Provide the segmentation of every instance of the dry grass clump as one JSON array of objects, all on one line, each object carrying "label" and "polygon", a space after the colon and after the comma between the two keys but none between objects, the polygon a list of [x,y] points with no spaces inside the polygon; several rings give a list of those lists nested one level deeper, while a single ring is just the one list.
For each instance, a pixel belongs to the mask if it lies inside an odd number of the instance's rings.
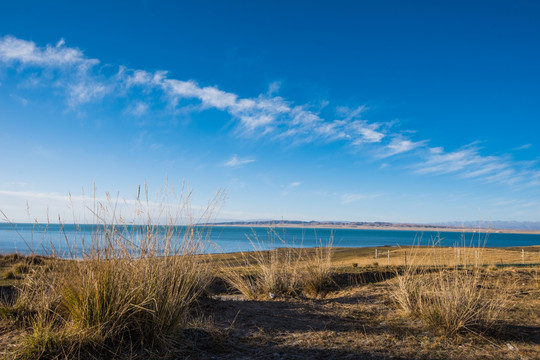
[{"label": "dry grass clump", "polygon": [[0,280],[17,280],[15,281],[8,281],[4,282],[4,285],[11,285],[24,278],[24,276],[32,271],[42,267],[45,263],[47,259],[42,256],[34,255],[27,256],[16,253],[6,255],[0,255]]},{"label": "dry grass clump", "polygon": [[231,286],[239,291],[249,299],[262,299],[277,296],[296,296],[301,288],[300,277],[300,263],[302,256],[302,249],[285,247],[267,251],[263,250],[261,244],[252,242],[255,250],[248,252],[243,252],[241,260],[236,264],[223,265],[220,273],[223,279]]},{"label": "dry grass clump", "polygon": [[324,296],[333,288],[335,284],[332,278],[333,273],[332,264],[332,259],[334,252],[331,239],[326,245],[320,244],[320,246],[314,249],[312,253],[307,255],[304,262],[303,277],[303,285],[305,293],[310,296]]},{"label": "dry grass clump", "polygon": [[[496,284],[487,285],[485,270],[473,266],[452,268],[446,267],[423,267],[412,265],[407,267],[397,278],[392,294],[394,300],[403,311],[410,315],[422,319],[425,323],[438,329],[446,335],[451,336],[464,331],[478,332],[491,328],[502,315],[509,310],[509,298],[512,294],[514,287],[509,283],[502,284],[500,278]],[[411,257],[416,256],[412,252]]]},{"label": "dry grass clump", "polygon": [[14,273],[19,274],[26,274],[30,271],[30,267],[29,265],[24,263],[22,263],[15,265],[13,268]]},{"label": "dry grass clump", "polygon": [[[261,242],[251,242],[255,250],[242,254],[242,260],[236,264],[227,264],[222,266],[220,276],[232,287],[236,289],[249,299],[266,299],[281,296],[298,296],[302,294],[313,296],[324,295],[329,289],[333,283],[332,278],[332,265],[331,261],[333,252],[331,242],[327,245],[311,249],[284,247],[271,250],[262,250]],[[278,237],[274,229],[269,230],[270,237]]]},{"label": "dry grass clump", "polygon": [[[176,346],[182,341],[181,332],[186,323],[190,308],[205,290],[211,280],[211,268],[199,256],[205,249],[206,229],[193,225],[175,226],[185,219],[194,220],[189,211],[189,203],[184,199],[180,206],[137,202],[135,211],[145,224],[127,223],[116,212],[116,204],[98,204],[94,214],[102,223],[92,234],[91,240],[77,249],[71,244],[72,259],[66,260],[58,259],[49,263],[50,271],[30,271],[19,289],[19,295],[16,302],[6,314],[32,329],[15,355],[20,358],[122,357],[155,356]],[[208,213],[203,218],[208,221]]]},{"label": "dry grass clump", "polygon": [[3,273],[3,279],[8,280],[13,280],[17,278],[17,277],[14,271],[12,270],[8,270]]}]

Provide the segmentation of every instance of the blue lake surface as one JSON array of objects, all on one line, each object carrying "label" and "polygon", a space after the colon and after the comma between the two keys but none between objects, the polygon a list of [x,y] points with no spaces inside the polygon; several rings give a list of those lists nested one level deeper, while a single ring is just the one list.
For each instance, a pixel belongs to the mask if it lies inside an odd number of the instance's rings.
[{"label": "blue lake surface", "polygon": [[[249,251],[254,249],[254,245],[259,249],[269,249],[288,246],[299,247],[312,247],[324,245],[331,241],[334,247],[358,247],[412,245],[430,245],[436,243],[441,246],[475,246],[498,247],[540,245],[540,234],[471,233],[447,232],[391,230],[341,229],[284,228],[212,226],[214,227],[196,228],[208,242],[205,252],[211,253]],[[103,227],[96,225],[70,225],[14,224],[0,223],[0,253],[6,254],[14,252],[27,253],[50,254],[53,247],[59,256],[69,256],[69,250],[75,247],[79,256],[83,242],[88,245],[99,234]],[[135,238],[144,234],[144,227],[130,226],[124,230],[127,235]],[[174,227],[181,238],[186,228],[182,226]]]}]

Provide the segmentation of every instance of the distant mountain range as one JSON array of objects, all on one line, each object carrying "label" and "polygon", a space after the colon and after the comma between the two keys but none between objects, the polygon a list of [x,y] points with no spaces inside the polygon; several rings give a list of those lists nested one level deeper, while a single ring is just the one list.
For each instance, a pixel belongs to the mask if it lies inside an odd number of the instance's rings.
[{"label": "distant mountain range", "polygon": [[424,224],[404,223],[380,222],[363,222],[341,221],[308,221],[286,220],[265,220],[229,221],[216,223],[216,225],[225,225],[248,226],[252,225],[261,226],[267,225],[306,226],[318,226],[329,227],[333,226],[342,227],[362,227],[385,228],[415,228],[419,227],[424,228],[467,228],[498,229],[521,230],[540,230],[540,222],[500,221],[487,221],[483,222],[473,221],[459,221],[435,223]]},{"label": "distant mountain range", "polygon": [[395,224],[388,222],[361,222],[339,221],[307,221],[285,220],[265,220],[230,221],[218,223],[216,224],[231,225],[289,225],[312,226],[363,226],[386,227],[395,226]]},{"label": "distant mountain range", "polygon": [[451,222],[447,222],[432,224],[430,225],[435,225],[455,227],[477,228],[478,227],[484,228],[501,229],[526,230],[540,230],[540,221],[536,222],[524,221],[526,222],[516,221],[500,221],[484,221],[479,223],[478,221],[465,221],[461,222],[457,221]]}]

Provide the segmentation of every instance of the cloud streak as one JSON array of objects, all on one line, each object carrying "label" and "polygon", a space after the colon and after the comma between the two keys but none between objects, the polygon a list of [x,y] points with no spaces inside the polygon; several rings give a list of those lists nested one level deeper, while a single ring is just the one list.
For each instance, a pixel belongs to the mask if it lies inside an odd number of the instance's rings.
[{"label": "cloud streak", "polygon": [[247,159],[249,158],[243,159],[239,158],[237,155],[233,155],[230,159],[223,164],[224,166],[231,167],[237,167],[252,163],[256,161],[253,159]]},{"label": "cloud streak", "polygon": [[[67,107],[74,109],[85,104],[97,102],[107,97],[127,99],[125,112],[137,116],[144,116],[158,107],[152,104],[150,94],[156,95],[173,114],[178,110],[201,111],[214,109],[228,113],[235,122],[236,133],[242,136],[267,137],[271,140],[296,144],[309,143],[317,145],[333,142],[339,142],[354,149],[361,149],[363,155],[387,161],[394,157],[407,157],[414,172],[421,175],[443,175],[452,174],[465,179],[473,179],[522,186],[540,186],[540,172],[534,169],[535,164],[525,164],[514,161],[508,156],[483,155],[479,147],[470,145],[449,152],[437,146],[430,147],[428,139],[413,139],[404,132],[393,129],[393,122],[373,122],[363,118],[367,108],[363,106],[354,108],[338,107],[334,109],[335,118],[324,117],[309,105],[296,104],[276,94],[279,89],[278,83],[271,84],[269,91],[250,98],[243,98],[234,93],[222,90],[216,86],[204,86],[193,80],[182,80],[170,78],[165,70],[152,72],[120,66],[102,65],[99,60],[87,57],[80,49],[68,47],[62,39],[54,45],[38,46],[33,42],[9,36],[0,38],[0,67],[14,68],[21,80],[36,82],[41,86],[64,90]],[[244,165],[255,160],[241,159],[235,155],[223,165],[232,167]],[[32,69],[25,76],[26,69]]]},{"label": "cloud streak", "polygon": [[341,203],[343,204],[347,204],[366,200],[371,199],[377,198],[383,195],[379,194],[367,194],[351,193],[341,194]]},{"label": "cloud streak", "polygon": [[24,69],[42,70],[42,79],[33,77],[31,82],[34,86],[39,85],[62,89],[66,92],[66,103],[72,108],[82,104],[102,99],[106,95],[112,93],[113,87],[105,78],[98,76],[94,70],[100,63],[98,59],[87,58],[80,49],[65,47],[65,42],[62,38],[55,46],[49,45],[40,48],[33,42],[9,36],[0,38],[0,63],[9,66],[16,66],[21,73]]},{"label": "cloud streak", "polygon": [[398,135],[393,137],[389,144],[386,146],[381,156],[383,158],[389,157],[400,154],[408,152],[420,147],[423,147],[427,142],[426,140],[414,142],[409,139],[407,139],[400,135]]},{"label": "cloud streak", "polygon": [[199,110],[214,109],[225,111],[238,121],[237,126],[238,133],[246,136],[257,135],[269,135],[274,139],[289,139],[296,143],[309,142],[313,143],[339,141],[355,146],[382,143],[387,136],[379,123],[373,123],[360,118],[366,107],[361,107],[351,110],[340,108],[336,111],[343,119],[329,120],[325,119],[306,105],[296,105],[275,94],[279,88],[273,83],[270,87],[269,91],[252,98],[242,98],[233,93],[222,90],[215,86],[202,86],[193,80],[170,79],[165,71],[148,72],[140,69],[130,69],[119,65],[117,72],[108,76],[103,76],[99,60],[85,57],[81,50],[67,47],[63,40],[52,46],[39,47],[32,42],[8,36],[0,39],[0,62],[7,66],[16,66],[21,69],[29,68],[45,70],[63,70],[57,72],[54,79],[48,79],[52,87],[63,88],[66,93],[66,102],[71,108],[100,100],[106,96],[122,96],[134,98],[135,104],[129,105],[126,111],[135,115],[145,114],[148,106],[141,108],[142,101],[132,92],[139,91],[145,96],[152,91],[160,92],[167,100],[170,107],[176,110],[182,100],[199,101]]},{"label": "cloud streak", "polygon": [[78,67],[80,70],[87,69],[95,65],[99,64],[99,60],[86,58],[81,50],[65,47],[65,42],[62,38],[55,46],[48,45],[44,48],[37,47],[35,43],[10,36],[5,36],[0,42],[0,59],[4,62],[10,63],[12,62],[19,63],[23,65],[51,67],[50,68]]}]

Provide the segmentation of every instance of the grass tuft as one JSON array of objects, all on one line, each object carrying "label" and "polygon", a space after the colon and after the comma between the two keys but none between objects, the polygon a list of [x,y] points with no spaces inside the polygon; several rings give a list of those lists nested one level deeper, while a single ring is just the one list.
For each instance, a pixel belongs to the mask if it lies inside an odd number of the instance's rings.
[{"label": "grass tuft", "polygon": [[[49,258],[45,267],[40,257],[32,257],[28,262],[41,266],[40,271],[29,271],[28,263],[20,263],[14,267],[14,272],[27,274],[19,287],[16,302],[11,306],[5,306],[0,315],[6,318],[17,318],[21,323],[31,325],[32,330],[16,352],[23,358],[64,358],[109,357],[115,354],[157,354],[165,352],[182,341],[182,330],[187,324],[190,309],[203,293],[211,280],[212,267],[199,257],[205,250],[208,229],[194,225],[175,226],[186,221],[179,215],[185,215],[193,221],[188,199],[182,199],[181,206],[149,203],[148,198],[146,204],[139,201],[135,212],[144,223],[126,223],[122,216],[116,213],[116,203],[96,204],[94,215],[101,223],[92,234],[91,241],[78,249],[72,247],[70,259]],[[206,223],[213,209],[209,208],[204,218]],[[158,207],[157,216],[151,211]]]},{"label": "grass tuft", "polygon": [[332,266],[332,259],[334,252],[331,240],[325,245],[321,244],[310,253],[312,254],[306,255],[307,259],[304,263],[302,281],[304,288],[304,292],[306,295],[314,297],[319,296],[325,296],[329,291],[334,289],[336,285],[332,278],[333,273]]},{"label": "grass tuft", "polygon": [[[242,253],[242,258],[239,263],[223,265],[221,271],[221,275],[226,282],[249,299],[265,299],[277,297],[294,297],[303,294],[310,296],[323,296],[331,289],[334,284],[332,280],[332,265],[331,261],[333,253],[331,242],[327,245],[311,249],[284,247],[272,250],[262,250],[261,242],[252,242],[254,250],[247,253]],[[276,232],[270,228],[270,236],[277,236]]]},{"label": "grass tuft", "polygon": [[247,253],[242,253],[243,263],[240,267],[236,266],[225,266],[222,270],[222,276],[231,286],[239,291],[250,300],[273,298],[277,296],[294,296],[298,295],[301,289],[299,264],[301,257],[301,250],[292,248],[282,248],[268,251],[258,250]]},{"label": "grass tuft", "polygon": [[[398,277],[392,292],[392,296],[396,304],[407,314],[421,319],[427,324],[439,330],[445,335],[450,336],[469,331],[474,332],[485,331],[493,327],[498,319],[509,310],[509,298],[514,293],[512,284],[496,284],[497,292],[490,287],[484,286],[485,275],[483,270],[474,266],[453,268],[444,267],[423,267],[416,265],[408,265]],[[410,258],[416,257],[413,248]]]},{"label": "grass tuft", "polygon": [[17,277],[14,271],[12,270],[8,270],[4,272],[3,277],[6,280],[12,280],[17,279]]},{"label": "grass tuft", "polygon": [[30,267],[28,264],[24,263],[18,263],[20,264],[16,264],[13,268],[13,272],[16,274],[26,274],[30,271]]}]

